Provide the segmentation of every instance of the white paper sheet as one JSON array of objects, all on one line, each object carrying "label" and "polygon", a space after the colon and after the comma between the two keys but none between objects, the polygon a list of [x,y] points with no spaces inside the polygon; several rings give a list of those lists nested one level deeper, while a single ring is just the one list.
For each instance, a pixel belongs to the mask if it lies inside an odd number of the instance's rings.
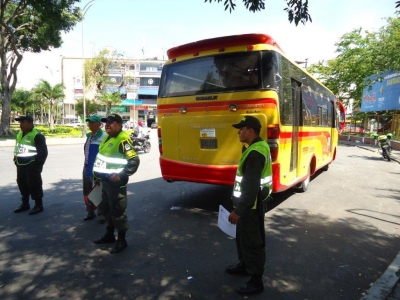
[{"label": "white paper sheet", "polygon": [[236,225],[230,223],[228,219],[230,214],[222,205],[219,206],[218,223],[218,227],[225,233],[230,236],[234,238],[236,238]]},{"label": "white paper sheet", "polygon": [[88,195],[89,200],[97,207],[100,203],[102,200],[102,186],[100,181],[98,184],[96,184],[92,190]]}]

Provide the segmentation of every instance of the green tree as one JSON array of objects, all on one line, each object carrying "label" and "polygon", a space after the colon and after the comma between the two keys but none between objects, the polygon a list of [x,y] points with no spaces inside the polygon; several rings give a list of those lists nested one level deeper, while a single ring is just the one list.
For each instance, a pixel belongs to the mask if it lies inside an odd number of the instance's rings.
[{"label": "green tree", "polygon": [[[311,16],[308,12],[308,0],[284,0],[287,2],[287,6],[284,10],[288,12],[288,19],[290,22],[294,21],[297,27],[299,22],[304,24],[308,21],[312,22]],[[246,8],[251,12],[255,12],[260,11],[265,9],[265,0],[242,0]],[[230,13],[236,8],[235,0],[204,0],[204,2],[219,2],[217,3],[224,2],[225,11],[229,9]]]},{"label": "green tree", "polygon": [[59,115],[57,110],[61,101],[65,98],[64,90],[65,88],[63,84],[56,84],[53,88],[50,83],[42,79],[41,79],[34,89],[35,93],[42,96],[42,98],[46,100],[48,105],[49,111],[49,122],[50,130],[54,130],[54,116]]},{"label": "green tree", "polygon": [[[89,116],[97,113],[98,110],[100,105],[95,102],[95,100],[88,100],[90,101],[86,101],[86,110],[87,116]],[[75,109],[78,114],[79,115],[83,115],[83,100],[78,100],[75,105]]]},{"label": "green tree", "polygon": [[[32,107],[31,106],[31,95],[30,91],[28,91],[24,89],[16,89],[12,96],[11,103],[11,110],[20,112],[25,115],[28,113],[28,108]],[[32,114],[32,110],[30,113]]]},{"label": "green tree", "polygon": [[[97,94],[96,98],[100,104],[105,105],[106,107],[107,114],[110,114],[112,105],[119,105],[121,102],[121,98],[120,89],[125,86],[128,80],[130,80],[129,76],[125,76],[125,66],[129,60],[125,60],[117,51],[110,51],[107,49],[103,49],[96,57],[85,60],[85,78],[84,82],[86,90],[95,90]],[[116,81],[112,81],[110,77],[110,70],[120,70],[120,76]],[[88,108],[86,108],[87,112]]]},{"label": "green tree", "polygon": [[373,83],[365,82],[365,78],[375,74],[382,73],[389,70],[400,70],[400,38],[400,18],[388,18],[388,24],[380,29],[376,32],[363,32],[361,28],[352,31],[342,36],[339,41],[335,44],[338,55],[335,59],[327,61],[323,61],[311,66],[308,71],[314,74],[347,106],[349,106],[349,100],[354,99],[353,108],[360,107],[363,90]]},{"label": "green tree", "polygon": [[23,52],[30,52],[38,53],[42,51],[60,47],[62,43],[61,32],[69,32],[82,18],[82,11],[73,5],[80,0],[11,0],[1,0],[0,11],[0,39],[1,85],[1,94],[2,110],[0,131],[2,135],[10,135],[10,122],[11,100],[13,94],[18,80],[17,75],[17,69],[23,58]]},{"label": "green tree", "polygon": [[[285,0],[288,6],[284,9],[288,14],[288,19],[291,24],[293,20],[297,26],[299,22],[304,24],[309,21],[312,22],[311,16],[308,11],[308,0]],[[265,9],[265,0],[242,0],[246,8],[251,12],[255,12],[260,11]],[[229,9],[230,13],[234,10],[236,5],[234,0],[204,0],[204,2],[217,2],[219,3],[223,1],[223,3],[225,10]],[[400,8],[400,0],[395,3],[395,8]]]},{"label": "green tree", "polygon": [[39,111],[40,120],[38,121],[42,124],[44,124],[44,117],[46,106],[45,100],[43,96],[40,94],[35,93],[35,89],[34,87],[31,91],[31,98],[34,104],[35,108],[35,110],[38,109]]},{"label": "green tree", "polygon": [[120,93],[118,92],[112,92],[114,93],[108,92],[101,92],[99,98],[99,102],[104,105],[106,106],[106,115],[110,114],[112,106],[119,105],[121,104],[121,100]]},{"label": "green tree", "polygon": [[109,84],[110,82],[108,78],[109,72],[109,68],[112,61],[110,57],[111,53],[108,49],[102,49],[98,55],[90,59],[86,59],[84,64],[85,76],[84,83],[86,88],[90,89],[94,89],[99,92],[103,90],[106,84]]},{"label": "green tree", "polygon": [[[129,79],[124,77],[124,72],[121,67],[130,60],[121,59],[122,56],[116,51],[111,51],[107,49],[102,49],[98,55],[90,59],[85,60],[85,81],[84,79],[85,88],[90,89],[94,89],[98,92],[101,92],[107,89],[111,85],[116,88],[119,88],[125,85],[125,79]],[[110,69],[116,70],[121,69],[120,76],[121,74],[121,81],[117,83],[111,81],[109,77]]]}]

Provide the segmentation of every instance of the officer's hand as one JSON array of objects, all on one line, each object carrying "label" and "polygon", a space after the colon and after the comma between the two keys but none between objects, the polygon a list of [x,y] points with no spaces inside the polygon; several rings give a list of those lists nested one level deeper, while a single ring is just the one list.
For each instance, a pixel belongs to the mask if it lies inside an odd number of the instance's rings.
[{"label": "officer's hand", "polygon": [[116,182],[120,181],[120,178],[118,174],[116,173],[115,173],[111,175],[109,179],[110,179],[111,182]]},{"label": "officer's hand", "polygon": [[239,220],[240,216],[233,211],[230,214],[228,219],[230,223],[235,224],[237,224]]}]

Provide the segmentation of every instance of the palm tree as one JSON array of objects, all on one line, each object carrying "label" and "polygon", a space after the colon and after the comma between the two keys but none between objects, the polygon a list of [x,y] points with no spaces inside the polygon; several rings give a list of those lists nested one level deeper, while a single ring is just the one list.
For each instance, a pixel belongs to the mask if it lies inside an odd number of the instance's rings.
[{"label": "palm tree", "polygon": [[39,110],[40,122],[40,124],[43,124],[44,117],[44,113],[45,107],[44,99],[41,95],[36,93],[34,87],[31,91],[31,96],[32,104],[35,110]]},{"label": "palm tree", "polygon": [[41,95],[47,102],[49,106],[49,124],[50,130],[54,130],[54,116],[55,112],[54,110],[58,107],[58,103],[65,98],[64,90],[65,88],[63,84],[56,84],[53,88],[50,83],[45,80],[41,79],[39,83],[34,89],[35,93]]},{"label": "palm tree", "polygon": [[109,115],[111,111],[111,107],[117,105],[119,105],[121,102],[121,97],[119,92],[113,92],[115,93],[107,92],[101,92],[99,98],[100,103],[106,106],[106,115]]},{"label": "palm tree", "polygon": [[25,115],[27,113],[27,109],[30,105],[29,100],[30,102],[30,92],[26,90],[22,89],[16,89],[12,96],[11,101],[11,110],[21,112]]},{"label": "palm tree", "polygon": [[16,89],[12,96],[11,103],[11,110],[16,112],[20,112],[25,115],[29,113],[33,116],[34,120],[35,118],[35,114],[38,110],[40,107],[40,103],[37,99],[36,95],[31,91],[30,91],[23,89]]}]

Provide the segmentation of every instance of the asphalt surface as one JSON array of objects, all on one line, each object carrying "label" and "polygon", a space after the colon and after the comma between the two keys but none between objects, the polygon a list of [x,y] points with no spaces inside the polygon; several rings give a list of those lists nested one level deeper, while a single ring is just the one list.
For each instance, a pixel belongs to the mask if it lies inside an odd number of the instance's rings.
[{"label": "asphalt surface", "polygon": [[[388,300],[400,300],[400,251],[397,257],[393,261],[388,267],[386,271],[370,288],[365,296],[360,299],[363,300],[383,299]],[[370,151],[374,152],[378,152],[378,146],[366,144],[358,143],[350,141],[344,141],[342,139],[339,143],[357,147]],[[390,155],[392,160],[400,164],[400,152],[393,150]]]},{"label": "asphalt surface", "polygon": [[[400,300],[400,252],[383,274],[371,287],[365,295],[360,299],[363,300],[379,299],[382,300]],[[62,145],[83,144],[85,140],[84,138],[47,138],[47,145]],[[361,148],[367,150],[367,151],[378,152],[378,146],[370,145],[348,141],[341,141],[339,143]],[[16,144],[14,139],[0,140],[0,147],[12,147]],[[391,156],[392,160],[400,164],[400,151],[392,151]]]}]

